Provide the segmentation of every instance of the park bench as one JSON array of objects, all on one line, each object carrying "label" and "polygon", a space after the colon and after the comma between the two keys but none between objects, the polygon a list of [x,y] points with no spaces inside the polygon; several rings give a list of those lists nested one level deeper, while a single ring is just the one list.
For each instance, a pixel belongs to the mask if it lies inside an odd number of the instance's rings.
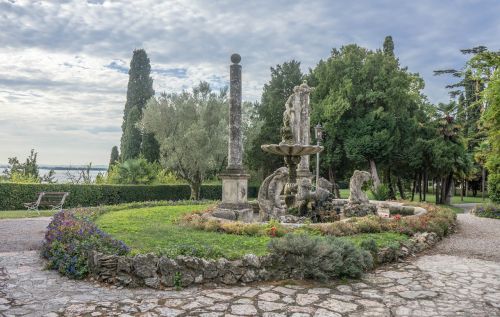
[{"label": "park bench", "polygon": [[37,211],[39,215],[39,207],[44,206],[49,207],[53,210],[61,210],[66,198],[70,194],[67,192],[40,192],[38,195],[38,199],[33,202],[23,204],[28,210]]}]

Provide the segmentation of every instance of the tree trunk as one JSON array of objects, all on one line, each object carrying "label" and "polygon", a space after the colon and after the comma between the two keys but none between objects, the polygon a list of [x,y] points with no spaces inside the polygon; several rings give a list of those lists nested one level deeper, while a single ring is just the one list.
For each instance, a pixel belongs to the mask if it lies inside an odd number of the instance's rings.
[{"label": "tree trunk", "polygon": [[418,180],[418,184],[419,198],[419,202],[422,202],[422,172],[420,172],[419,175]]},{"label": "tree trunk", "polygon": [[404,191],[404,188],[400,177],[398,175],[397,180],[397,185],[400,195],[401,199],[406,199]]},{"label": "tree trunk", "polygon": [[461,185],[461,200],[463,203],[464,199],[465,183],[465,179],[463,179]]},{"label": "tree trunk", "polygon": [[414,201],[414,198],[416,189],[417,181],[417,174],[415,174],[413,182],[413,184],[411,196],[411,201]]},{"label": "tree trunk", "polygon": [[482,192],[481,195],[483,202],[485,198],[484,194],[485,190],[485,181],[486,175],[484,166],[482,166],[482,177],[481,192]]},{"label": "tree trunk", "polygon": [[389,199],[394,200],[396,199],[395,194],[394,187],[392,183],[391,175],[391,171],[390,168],[388,168],[387,173],[387,178],[386,176],[389,192]]},{"label": "tree trunk", "polygon": [[450,173],[445,179],[444,189],[443,196],[444,199],[442,199],[444,204],[449,205],[451,204],[452,190],[454,184],[453,179],[453,175]]},{"label": "tree trunk", "polygon": [[436,178],[434,182],[435,194],[435,202],[436,204],[440,204],[440,182],[439,178]]},{"label": "tree trunk", "polygon": [[423,175],[423,183],[424,181],[423,188],[423,201],[426,201],[426,196],[428,189],[428,177],[427,170],[424,170]]},{"label": "tree trunk", "polygon": [[335,198],[340,199],[340,192],[338,184],[336,182],[335,173],[332,167],[330,165],[329,168],[329,176],[330,182],[331,182],[333,186],[333,190],[334,192]]},{"label": "tree trunk", "polygon": [[374,160],[369,160],[371,174],[373,182],[373,187],[375,191],[381,184],[377,171],[376,164]]},{"label": "tree trunk", "polygon": [[190,199],[193,200],[200,200],[201,188],[201,182],[196,182],[198,183],[191,183],[189,184],[191,191],[191,195]]}]

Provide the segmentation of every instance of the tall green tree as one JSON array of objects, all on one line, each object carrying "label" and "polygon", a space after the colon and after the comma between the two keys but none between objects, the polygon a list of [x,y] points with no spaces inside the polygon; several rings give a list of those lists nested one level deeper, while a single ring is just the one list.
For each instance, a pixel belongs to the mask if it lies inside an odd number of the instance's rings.
[{"label": "tall green tree", "polygon": [[[486,56],[492,56],[496,53],[488,51],[487,47],[483,46],[479,46],[468,49],[461,49],[461,53],[470,57],[469,61],[462,67],[458,69],[445,69],[433,71],[435,75],[450,75],[458,81],[446,86],[450,91],[450,95],[454,100],[458,95],[458,110],[456,119],[456,123],[461,126],[460,135],[466,143],[467,152],[470,157],[476,156],[476,150],[480,148],[480,144],[484,141],[486,137],[485,132],[481,130],[480,123],[481,114],[484,110],[484,100],[482,100],[482,93],[492,73],[491,65],[482,58]],[[484,167],[476,161],[469,170],[469,174],[464,176],[462,182],[462,193],[465,194],[469,188],[472,190],[474,197],[484,181],[482,171]]]},{"label": "tall green tree", "polygon": [[129,112],[127,117],[125,130],[122,137],[121,157],[121,161],[124,162],[130,159],[134,159],[139,157],[140,153],[140,149],[142,138],[141,133],[137,125],[141,119],[141,114],[138,108],[134,107]]},{"label": "tall green tree", "polygon": [[113,146],[111,151],[109,164],[108,167],[108,171],[110,171],[113,165],[119,162],[120,158],[119,155],[119,151],[117,146]]},{"label": "tall green tree", "polygon": [[282,126],[282,120],[286,102],[288,98],[293,92],[294,87],[301,84],[304,78],[300,68],[300,62],[293,60],[271,67],[271,78],[269,82],[264,85],[263,91],[260,104],[255,104],[257,116],[256,117],[257,122],[256,126],[259,130],[257,134],[252,140],[245,152],[246,162],[250,168],[260,173],[262,177],[267,177],[272,171],[284,165],[283,159],[279,157],[265,153],[261,150],[260,146],[264,144],[275,144],[281,141],[280,129]]},{"label": "tall green tree", "polygon": [[496,67],[487,87],[483,93],[488,105],[482,116],[482,121],[487,132],[489,147],[490,151],[487,153],[486,162],[486,167],[489,173],[488,186],[488,192],[489,196],[493,202],[500,203],[500,55],[498,55],[498,60],[494,61]]},{"label": "tall green tree", "polygon": [[324,61],[320,61],[311,74],[311,81],[316,88],[312,96],[313,122],[323,122],[326,134],[323,164],[328,169],[331,180],[347,178],[351,175],[353,168],[370,169],[375,189],[382,183],[380,175],[382,170],[385,178],[391,188],[392,178],[402,176],[404,168],[393,168],[398,166],[407,168],[406,159],[408,155],[403,145],[411,144],[416,126],[416,115],[423,103],[421,91],[423,87],[423,81],[418,75],[408,72],[406,68],[401,67],[393,54],[394,45],[391,38],[387,37],[384,43],[384,50],[371,51],[353,44],[344,46],[339,50],[333,49],[330,57]]},{"label": "tall green tree", "polygon": [[227,88],[217,93],[213,92],[207,82],[201,82],[198,86],[194,87],[192,92],[185,91],[181,93],[164,94],[158,99],[151,99],[146,107],[142,121],[145,132],[153,133],[161,147],[162,158],[161,163],[168,170],[174,172],[176,176],[188,182],[191,187],[191,199],[199,199],[202,182],[206,179],[214,176],[225,168],[227,161],[227,113],[228,109],[227,102]]},{"label": "tall green tree", "polygon": [[160,156],[160,146],[159,144],[152,133],[143,133],[142,138],[141,149],[141,153],[146,160],[151,163],[158,162],[159,162]]},{"label": "tall green tree", "polygon": [[[132,59],[130,63],[128,87],[127,88],[127,98],[125,106],[122,127],[121,152],[126,151],[125,155],[122,155],[122,161],[131,158],[137,158],[141,151],[142,135],[141,142],[137,143],[135,138],[125,137],[127,127],[136,125],[142,116],[142,112],[148,100],[154,96],[153,81],[150,75],[151,71],[150,61],[144,48],[134,50]],[[158,144],[153,141],[151,136],[145,136],[144,141],[146,144],[142,147],[145,152],[143,152],[144,156],[153,161],[157,160]],[[139,115],[137,121],[129,122],[129,118],[136,119],[136,115],[130,117],[130,112],[137,108]],[[130,157],[130,153],[134,153],[135,157]],[[124,144],[127,142],[133,142],[129,144]]]},{"label": "tall green tree", "polygon": [[391,56],[394,56],[394,43],[392,37],[393,36],[386,36],[383,45],[383,50],[384,54]]}]

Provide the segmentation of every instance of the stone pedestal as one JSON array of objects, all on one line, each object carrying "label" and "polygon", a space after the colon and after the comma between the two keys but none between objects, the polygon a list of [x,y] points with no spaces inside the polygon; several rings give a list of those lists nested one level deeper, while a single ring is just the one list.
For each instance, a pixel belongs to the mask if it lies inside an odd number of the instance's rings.
[{"label": "stone pedestal", "polygon": [[247,193],[249,174],[220,174],[219,177],[222,181],[222,200],[221,207],[230,208],[240,208],[238,207],[250,208],[247,199]]},{"label": "stone pedestal", "polygon": [[247,197],[248,193],[247,193],[249,174],[220,174],[219,177],[222,181],[222,203],[218,205],[212,214],[216,217],[232,220],[237,220],[245,222],[249,222],[253,221],[253,209],[248,202]]}]

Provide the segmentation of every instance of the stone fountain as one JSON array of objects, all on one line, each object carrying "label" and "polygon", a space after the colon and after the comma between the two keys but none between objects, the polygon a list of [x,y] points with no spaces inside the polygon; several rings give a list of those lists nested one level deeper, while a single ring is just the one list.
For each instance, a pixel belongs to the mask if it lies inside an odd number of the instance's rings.
[{"label": "stone fountain", "polygon": [[278,144],[261,145],[263,151],[273,154],[283,156],[288,169],[288,179],[284,189],[285,199],[286,206],[290,209],[294,207],[296,203],[296,197],[298,193],[297,176],[297,168],[303,156],[315,154],[320,152],[323,150],[323,146],[311,145],[306,145],[295,143],[293,138],[292,129],[290,125],[290,121],[291,114],[285,111],[284,116],[284,124],[282,131],[283,140]]},{"label": "stone fountain", "polygon": [[265,179],[259,191],[259,196],[258,200],[261,211],[261,220],[267,220],[271,218],[280,220],[287,215],[306,216],[310,208],[309,203],[313,201],[315,206],[319,206],[320,202],[332,198],[331,183],[323,179],[318,183],[322,186],[314,191],[311,190],[312,186],[311,179],[312,175],[309,169],[309,155],[321,152],[324,147],[317,145],[310,145],[309,93],[313,90],[305,82],[294,88],[294,92],[287,100],[283,114],[283,126],[281,130],[282,141],[278,144],[268,144],[260,146],[263,151],[276,155],[283,156],[286,167],[280,168]]}]

